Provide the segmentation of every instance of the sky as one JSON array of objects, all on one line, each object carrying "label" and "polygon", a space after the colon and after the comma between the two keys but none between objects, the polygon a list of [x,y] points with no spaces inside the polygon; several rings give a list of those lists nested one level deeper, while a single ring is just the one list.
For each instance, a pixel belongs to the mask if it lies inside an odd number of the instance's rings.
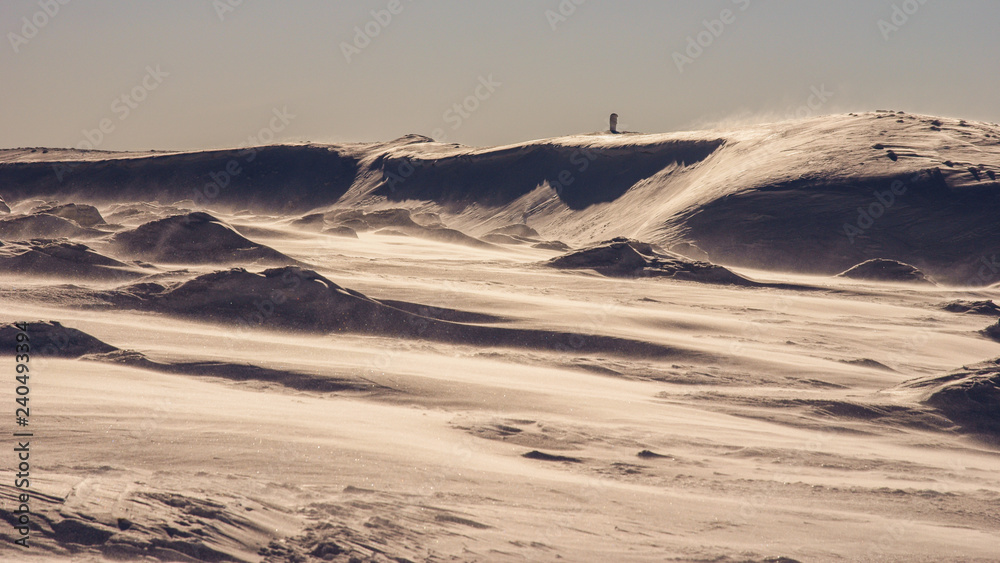
[{"label": "sky", "polygon": [[108,150],[201,149],[284,142],[330,143],[383,141],[414,133],[444,141],[486,146],[606,129],[610,112],[619,113],[619,130],[662,132],[835,113],[887,109],[994,122],[1000,121],[1000,32],[1000,3],[995,0],[402,0],[327,1],[313,0],[3,0],[0,4],[0,93],[0,147],[72,147]]}]

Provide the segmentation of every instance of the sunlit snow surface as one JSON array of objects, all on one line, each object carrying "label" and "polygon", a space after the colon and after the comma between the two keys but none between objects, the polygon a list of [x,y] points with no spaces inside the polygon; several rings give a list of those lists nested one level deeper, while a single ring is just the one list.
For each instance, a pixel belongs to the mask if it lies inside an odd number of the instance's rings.
[{"label": "sunlit snow surface", "polygon": [[[0,194],[13,211],[0,217],[0,322],[32,322],[31,394],[33,548],[21,552],[12,526],[1,530],[8,559],[290,560],[625,561],[995,561],[1000,507],[997,392],[999,344],[996,275],[988,268],[998,249],[997,185],[989,173],[1000,167],[997,126],[885,113],[820,118],[737,130],[655,135],[583,135],[488,149],[438,144],[416,136],[378,145],[261,148],[251,163],[241,151],[142,155],[29,149],[0,152]],[[859,236],[844,233],[897,179],[906,185]],[[213,199],[190,195],[234,158],[244,169]],[[874,257],[898,261],[861,279],[836,275]],[[13,330],[0,328],[0,360],[14,370]],[[1,483],[4,519],[11,520],[17,490]],[[76,166],[60,181],[50,167],[70,160]]]}]

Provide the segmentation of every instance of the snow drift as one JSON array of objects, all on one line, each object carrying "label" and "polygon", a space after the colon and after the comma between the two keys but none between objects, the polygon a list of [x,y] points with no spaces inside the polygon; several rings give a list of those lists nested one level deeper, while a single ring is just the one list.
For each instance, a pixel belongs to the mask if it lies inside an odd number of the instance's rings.
[{"label": "snow drift", "polygon": [[198,205],[228,205],[285,211],[307,209],[334,201],[349,188],[358,171],[356,151],[350,146],[330,147],[300,145],[257,147],[241,149],[170,153],[116,153],[104,151],[66,150],[51,150],[44,154],[18,150],[6,151],[6,158],[0,157],[0,183],[3,187],[3,196],[13,201],[48,195],[59,199],[95,203],[117,203],[123,201],[160,201],[167,203],[189,199]]},{"label": "snow drift", "polygon": [[91,205],[71,203],[66,204],[45,205],[31,211],[36,214],[40,213],[44,213],[68,219],[83,227],[96,227],[106,225],[106,222],[97,208]]},{"label": "snow drift", "polygon": [[[111,352],[118,349],[88,334],[77,329],[63,326],[60,322],[52,321],[36,321],[29,324],[30,343],[33,355],[67,358],[78,358],[87,354],[98,354]],[[13,324],[0,325],[0,341],[7,342],[15,342],[15,338],[19,331]],[[12,349],[4,352],[13,353]]]},{"label": "snow drift", "polygon": [[839,274],[840,277],[863,280],[914,283],[934,283],[918,269],[911,265],[894,260],[878,259],[872,259],[857,265]]},{"label": "snow drift", "polygon": [[167,263],[244,263],[291,264],[297,262],[287,256],[262,244],[255,243],[240,234],[230,226],[211,215],[200,211],[183,215],[178,215],[146,223],[133,230],[118,233],[111,238],[110,247],[115,253],[132,258]]},{"label": "snow drift", "polygon": [[239,268],[202,275],[183,283],[167,284],[146,282],[96,294],[117,307],[158,312],[233,326],[239,329],[271,328],[307,332],[330,333],[353,333],[492,347],[530,348],[555,351],[596,352],[643,357],[696,357],[697,353],[651,343],[609,336],[556,331],[509,328],[483,324],[502,320],[477,313],[444,309],[397,301],[382,302],[355,291],[342,287],[314,271],[293,266],[286,266],[255,273]]},{"label": "snow drift", "polygon": [[28,241],[0,243],[0,274],[10,273],[44,277],[94,279],[99,280],[121,280],[138,278],[146,274],[138,268],[95,252],[86,245],[65,240],[36,239]]},{"label": "snow drift", "polygon": [[451,243],[488,248],[494,246],[457,230],[449,228],[439,221],[435,221],[431,224],[421,224],[413,220],[410,210],[399,208],[388,208],[367,212],[355,209],[328,213],[329,219],[335,226],[326,230],[333,234],[339,234],[350,236],[344,228],[356,232],[374,231],[378,234],[397,234]]},{"label": "snow drift", "polygon": [[625,238],[617,238],[549,260],[545,265],[560,269],[593,270],[607,276],[618,277],[664,277],[682,280],[724,284],[755,285],[755,283],[723,267],[704,262],[693,261],[682,256],[657,249],[649,244]]},{"label": "snow drift", "polygon": [[996,439],[1000,439],[1000,364],[1000,357],[962,368],[944,376],[925,378],[907,383],[906,387],[924,390],[922,402],[933,407],[968,432],[989,435]]},{"label": "snow drift", "polygon": [[107,235],[105,232],[83,227],[74,221],[45,212],[26,215],[8,215],[0,220],[0,240],[12,241],[39,238],[46,238],[50,239],[68,237],[84,239],[92,239]]}]

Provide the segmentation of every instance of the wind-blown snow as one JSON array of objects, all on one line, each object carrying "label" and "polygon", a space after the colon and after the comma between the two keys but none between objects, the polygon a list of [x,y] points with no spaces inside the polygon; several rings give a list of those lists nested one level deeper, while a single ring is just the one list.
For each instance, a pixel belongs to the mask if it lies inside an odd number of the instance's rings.
[{"label": "wind-blown snow", "polygon": [[[881,112],[823,117],[736,129],[664,134],[578,135],[490,148],[464,147],[417,136],[370,144],[272,146],[220,151],[149,153],[22,149],[0,152],[0,364],[15,366],[16,321],[30,322],[33,551],[13,550],[14,528],[1,529],[0,558],[192,561],[619,561],[995,561],[1000,465],[996,419],[1000,328],[996,165],[1000,141],[996,125]],[[0,518],[13,523],[18,490],[0,483]]]}]

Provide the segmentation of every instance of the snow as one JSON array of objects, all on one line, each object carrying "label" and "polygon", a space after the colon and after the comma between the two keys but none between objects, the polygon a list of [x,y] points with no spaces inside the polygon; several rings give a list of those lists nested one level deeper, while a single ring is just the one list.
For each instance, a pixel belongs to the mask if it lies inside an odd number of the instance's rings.
[{"label": "snow", "polygon": [[[240,155],[236,150],[160,154],[0,151],[0,193],[13,212],[0,218],[0,325],[27,319],[34,345],[60,352],[32,357],[33,547],[22,560],[129,558],[262,561],[305,560],[523,560],[911,561],[989,561],[995,559],[1000,466],[993,413],[1000,346],[981,331],[996,323],[997,278],[966,283],[997,248],[996,185],[986,174],[998,165],[996,127],[942,118],[937,132],[926,115],[864,114],[816,118],[736,129],[648,135],[578,135],[492,148],[447,145],[416,136],[370,145],[261,147],[262,161],[277,167],[271,180],[232,178],[226,195],[205,204],[188,201],[191,179]],[[939,284],[839,277],[835,274],[873,258],[906,262]],[[841,228],[900,178],[908,187],[853,244]],[[85,162],[66,183],[29,178],[67,160]],[[408,159],[422,163],[390,191],[383,175]],[[113,193],[100,179],[118,166],[136,173]],[[13,362],[13,329],[0,327],[0,362]],[[0,483],[6,519],[16,490]],[[330,184],[294,184],[332,170]],[[618,189],[613,198],[590,189],[605,180]],[[265,192],[288,186],[287,206]],[[536,241],[563,241],[567,247],[536,248]],[[323,234],[343,228],[355,230],[357,238]],[[581,172],[570,159],[582,157],[594,167]]]}]

